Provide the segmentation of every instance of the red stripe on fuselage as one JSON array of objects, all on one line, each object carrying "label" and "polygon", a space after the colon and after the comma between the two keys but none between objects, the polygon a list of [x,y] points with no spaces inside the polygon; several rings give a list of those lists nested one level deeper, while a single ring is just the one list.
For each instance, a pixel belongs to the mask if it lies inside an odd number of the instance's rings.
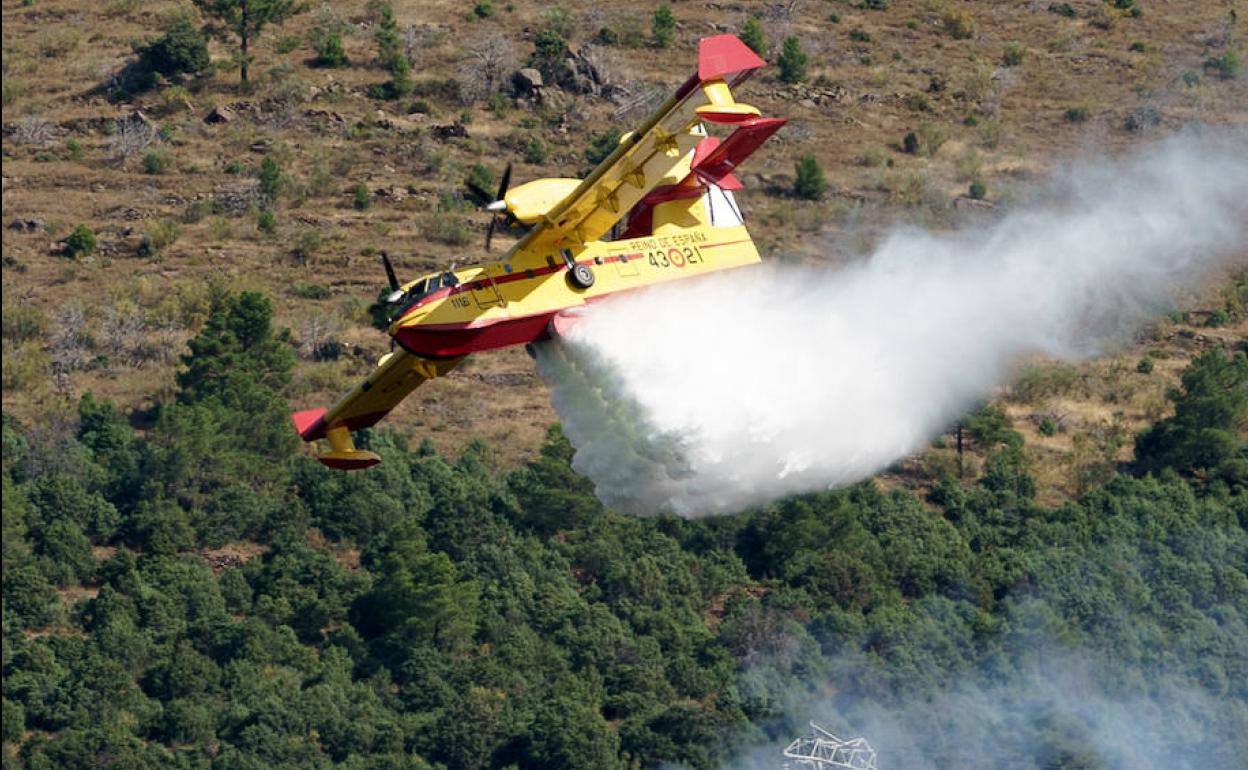
[{"label": "red stripe on fuselage", "polygon": [[[457,323],[435,324],[420,323],[402,327],[393,335],[396,342],[405,350],[415,355],[436,359],[457,357],[481,351],[544,340],[548,337],[548,326],[552,317],[567,308],[518,317],[503,318],[482,323],[477,320]],[[486,290],[491,280],[496,285],[525,280],[536,280],[567,269],[565,264],[560,263],[527,270],[520,270],[497,277],[477,279],[439,290],[425,298],[404,313],[403,318],[430,302],[472,290]],[[643,258],[642,252],[631,252],[594,259],[580,260],[575,263],[587,266],[616,263],[625,263]],[[699,245],[702,250],[748,242],[749,238],[724,243]],[[591,301],[602,297],[591,297]]]}]

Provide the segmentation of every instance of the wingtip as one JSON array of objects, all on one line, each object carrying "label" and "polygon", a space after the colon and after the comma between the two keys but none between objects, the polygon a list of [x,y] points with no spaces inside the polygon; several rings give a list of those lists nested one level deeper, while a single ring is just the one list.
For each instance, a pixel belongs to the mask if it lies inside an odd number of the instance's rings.
[{"label": "wingtip", "polygon": [[350,451],[333,451],[317,456],[318,461],[330,468],[338,470],[359,470],[379,464],[382,460],[377,454],[367,451],[354,450]]},{"label": "wingtip", "polygon": [[292,421],[301,438],[307,443],[323,437],[324,433],[324,427],[323,418],[327,410],[323,408],[295,412],[291,416]]}]

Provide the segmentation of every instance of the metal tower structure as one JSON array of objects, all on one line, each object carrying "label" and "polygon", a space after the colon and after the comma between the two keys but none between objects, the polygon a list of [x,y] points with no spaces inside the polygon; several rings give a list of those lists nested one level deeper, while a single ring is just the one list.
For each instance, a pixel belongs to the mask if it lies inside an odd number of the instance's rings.
[{"label": "metal tower structure", "polygon": [[863,737],[844,741],[812,721],[807,735],[793,741],[783,752],[785,759],[784,770],[876,770],[876,752]]}]

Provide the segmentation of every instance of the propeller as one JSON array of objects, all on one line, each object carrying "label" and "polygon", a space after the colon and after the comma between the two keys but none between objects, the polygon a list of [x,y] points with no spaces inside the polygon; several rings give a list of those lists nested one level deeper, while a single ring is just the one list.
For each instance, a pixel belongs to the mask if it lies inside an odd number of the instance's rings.
[{"label": "propeller", "polygon": [[401,300],[404,295],[392,264],[386,252],[382,252],[381,257],[391,291],[384,301],[388,304],[394,304]]},{"label": "propeller", "polygon": [[489,252],[493,234],[497,226],[500,212],[506,216],[507,208],[505,196],[509,186],[512,172],[512,165],[509,161],[506,167],[497,193],[493,200],[485,206],[486,210],[494,212],[486,235],[485,248]]}]

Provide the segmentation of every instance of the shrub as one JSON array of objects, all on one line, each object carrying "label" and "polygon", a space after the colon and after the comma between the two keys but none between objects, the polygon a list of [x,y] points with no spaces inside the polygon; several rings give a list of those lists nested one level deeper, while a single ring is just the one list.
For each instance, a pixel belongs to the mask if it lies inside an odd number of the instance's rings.
[{"label": "shrub", "polygon": [[1153,372],[1155,366],[1154,361],[1151,357],[1146,356],[1140,359],[1136,367],[1137,373],[1146,374]]},{"label": "shrub", "polygon": [[275,233],[277,228],[277,221],[275,215],[270,210],[261,210],[257,217],[257,228],[262,232],[269,234]]},{"label": "shrub", "polygon": [[929,110],[930,106],[927,97],[921,93],[915,93],[905,96],[904,103],[907,108],[913,111],[920,112]]},{"label": "shrub", "polygon": [[344,66],[348,63],[340,34],[336,32],[325,32],[318,30],[313,33],[312,42],[316,55],[313,61],[313,65],[318,67],[333,68]]},{"label": "shrub", "polygon": [[919,147],[919,140],[917,134],[914,132],[908,132],[903,139],[902,146],[904,151],[908,154],[917,154]]},{"label": "shrub", "polygon": [[758,16],[750,16],[746,21],[739,36],[741,41],[761,57],[766,57],[767,51],[765,32]]},{"label": "shrub", "polygon": [[848,39],[854,42],[869,43],[873,40],[871,36],[867,31],[859,28],[855,28],[848,33]]},{"label": "shrub", "polygon": [[1215,328],[1225,326],[1230,323],[1230,317],[1228,312],[1223,308],[1218,308],[1210,313],[1205,322],[1205,326],[1209,328]]},{"label": "shrub", "polygon": [[473,8],[472,12],[475,18],[482,19],[487,18],[493,14],[493,7],[490,0],[477,0]]},{"label": "shrub", "polygon": [[1053,3],[1048,6],[1048,12],[1068,18],[1077,18],[1077,13],[1074,7],[1067,1],[1062,3]]},{"label": "shrub", "polygon": [[654,12],[651,19],[651,29],[656,47],[663,49],[670,47],[675,38],[677,27],[676,19],[669,6],[663,5]]},{"label": "shrub", "polygon": [[1155,107],[1147,106],[1136,109],[1124,120],[1124,128],[1129,131],[1136,132],[1159,125],[1161,118],[1159,111]]},{"label": "shrub", "polygon": [[1051,416],[1046,415],[1041,420],[1038,427],[1039,432],[1044,436],[1049,437],[1055,436],[1059,429],[1059,425],[1056,419]]},{"label": "shrub", "polygon": [[224,213],[224,208],[221,202],[215,198],[205,198],[196,200],[189,204],[182,216],[182,222],[189,224],[194,224],[199,222],[209,215],[218,215]]},{"label": "shrub", "polygon": [[471,239],[469,231],[461,217],[455,216],[441,216],[434,219],[428,231],[429,237],[449,245],[456,246],[466,245]]},{"label": "shrub", "polygon": [[[496,179],[493,171],[488,167],[482,164],[474,164],[469,170],[465,183],[467,189],[480,197],[482,190],[487,196],[492,195]],[[480,202],[487,203],[490,201],[486,200]]]},{"label": "shrub", "polygon": [[180,228],[177,222],[170,218],[160,218],[148,222],[141,240],[138,251],[140,256],[149,257],[156,257],[162,254],[168,247],[174,244],[180,235]]},{"label": "shrub", "polygon": [[2,335],[5,340],[19,343],[40,338],[43,334],[46,324],[46,320],[41,310],[33,305],[15,302],[6,302],[1,305],[3,314],[2,321]]},{"label": "shrub", "polygon": [[1082,123],[1087,121],[1090,115],[1090,111],[1088,107],[1084,106],[1075,106],[1067,109],[1064,114],[1065,120],[1070,123]]},{"label": "shrub", "polygon": [[299,298],[313,300],[320,300],[329,298],[332,293],[328,287],[318,284],[294,284],[289,291],[291,295]]},{"label": "shrub", "polygon": [[322,244],[321,234],[316,230],[308,229],[300,232],[296,238],[292,249],[291,254],[299,264],[306,265],[312,261]]},{"label": "shrub", "polygon": [[807,76],[807,68],[809,57],[802,49],[798,38],[794,36],[788,36],[784,41],[781,54],[777,62],[780,69],[780,78],[783,82],[791,84],[799,83],[805,80]]},{"label": "shrub", "polygon": [[364,210],[368,209],[371,203],[371,194],[368,186],[364,183],[360,183],[354,188],[353,206],[358,210]]},{"label": "shrub", "polygon": [[1205,63],[1205,68],[1216,73],[1222,79],[1235,79],[1241,71],[1241,65],[1237,50],[1229,49],[1220,56],[1208,58]]},{"label": "shrub", "polygon": [[172,157],[168,151],[160,149],[156,149],[146,153],[143,159],[143,168],[145,173],[152,175],[158,175],[166,173],[170,168],[172,164]]},{"label": "shrub", "polygon": [[584,152],[584,156],[587,162],[596,166],[608,157],[619,145],[621,134],[616,130],[610,129],[606,131],[596,133],[590,137],[590,145]]},{"label": "shrub", "polygon": [[1024,46],[1018,42],[1011,42],[1005,45],[1002,60],[1003,65],[1011,67],[1019,66],[1023,63],[1025,52]]},{"label": "shrub", "polygon": [[986,185],[982,180],[976,179],[970,183],[968,191],[969,197],[975,200],[982,200],[986,197],[987,191]]},{"label": "shrub", "polygon": [[798,197],[808,200],[819,200],[823,198],[828,188],[828,184],[822,168],[813,154],[805,154],[796,165],[796,179],[794,185],[794,192]]},{"label": "shrub", "polygon": [[973,16],[967,11],[950,10],[942,14],[941,20],[943,28],[949,33],[951,37],[957,40],[969,39],[975,36],[975,24]]},{"label": "shrub", "polygon": [[96,237],[92,229],[84,224],[78,224],[65,241],[64,255],[71,257],[75,257],[89,255],[95,252],[97,245]]},{"label": "shrub", "polygon": [[1146,42],[1137,40],[1131,43],[1128,51],[1140,53],[1144,53],[1148,51],[1148,46]]},{"label": "shrub", "polygon": [[82,159],[83,155],[83,149],[81,144],[76,138],[70,137],[66,142],[66,159],[73,161],[78,161]]},{"label": "shrub", "polygon": [[934,156],[945,143],[948,137],[945,131],[940,125],[933,123],[925,123],[919,127],[917,134],[920,150],[929,158]]},{"label": "shrub", "polygon": [[540,164],[545,162],[548,156],[548,151],[546,146],[539,136],[530,136],[524,147],[523,155],[526,162],[533,164]]},{"label": "shrub", "polygon": [[577,21],[570,10],[561,3],[548,8],[542,12],[543,29],[553,31],[566,40],[571,38],[577,30]]},{"label": "shrub", "polygon": [[862,0],[861,4],[861,8],[869,10],[886,10],[889,5],[889,0]]},{"label": "shrub", "polygon": [[303,43],[303,38],[297,34],[280,36],[275,43],[275,49],[277,53],[283,55],[288,54],[296,50]]}]

